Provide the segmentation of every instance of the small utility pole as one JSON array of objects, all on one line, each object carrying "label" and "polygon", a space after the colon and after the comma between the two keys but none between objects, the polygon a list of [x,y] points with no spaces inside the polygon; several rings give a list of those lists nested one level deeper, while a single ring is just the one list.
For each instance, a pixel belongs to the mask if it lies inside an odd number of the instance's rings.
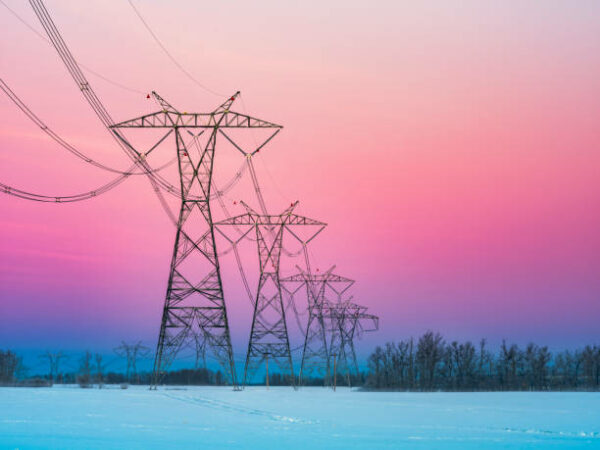
[{"label": "small utility pole", "polygon": [[269,387],[269,369],[268,362],[269,354],[267,353],[265,354],[266,370],[266,388],[268,391]]},{"label": "small utility pole", "polygon": [[331,356],[333,356],[333,362],[334,368],[333,372],[334,379],[333,388],[334,392],[336,391],[337,379],[337,362],[336,357],[337,355],[335,353]]}]

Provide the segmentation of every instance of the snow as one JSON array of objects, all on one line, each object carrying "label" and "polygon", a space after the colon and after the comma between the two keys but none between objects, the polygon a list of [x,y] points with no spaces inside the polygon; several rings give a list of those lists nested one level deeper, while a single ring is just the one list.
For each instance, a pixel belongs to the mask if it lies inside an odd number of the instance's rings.
[{"label": "snow", "polygon": [[322,388],[303,388],[297,391],[281,387],[252,387],[240,392],[220,387],[161,388],[150,392],[147,387],[133,386],[124,391],[113,385],[103,389],[81,389],[75,386],[56,386],[52,388],[0,388],[0,449],[51,448],[121,449],[210,448],[297,448],[308,449],[331,448],[391,448],[430,449],[509,448],[600,447],[600,393],[431,393],[363,392],[342,387],[335,392]]}]

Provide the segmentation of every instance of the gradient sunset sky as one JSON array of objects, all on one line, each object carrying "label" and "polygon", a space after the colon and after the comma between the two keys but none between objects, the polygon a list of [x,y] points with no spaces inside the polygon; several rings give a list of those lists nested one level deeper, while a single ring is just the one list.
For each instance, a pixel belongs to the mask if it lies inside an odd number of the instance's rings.
[{"label": "gradient sunset sky", "polygon": [[[46,5],[78,62],[134,90],[122,89],[84,72],[115,120],[125,120],[158,109],[145,95],[154,89],[181,110],[208,112],[239,88],[243,101],[235,109],[286,126],[255,163],[270,208],[276,213],[298,199],[300,213],[329,223],[312,247],[314,266],[324,270],[336,263],[338,273],[357,280],[351,294],[381,318],[381,329],[358,344],[363,355],[380,342],[438,330],[450,340],[488,338],[493,347],[504,338],[521,344],[533,340],[559,350],[599,341],[600,305],[600,1],[403,2],[399,1],[216,2],[137,0],[135,4],[172,54],[202,83],[222,95],[213,95],[189,81],[168,59],[143,27],[127,2],[47,0]],[[123,338],[155,345],[175,232],[147,183],[138,176],[101,197],[78,204],[39,204],[0,194],[0,349],[111,349]],[[90,110],[53,49],[0,5],[0,76],[56,133],[104,163],[125,169],[128,163]],[[76,159],[47,138],[4,96],[0,96],[0,181],[22,189],[47,194],[66,194],[89,190],[113,177]],[[230,255],[222,260],[236,354],[243,355],[251,315]],[[6,4],[42,34],[39,22],[25,1],[5,0]],[[222,171],[235,171],[242,159],[224,156]],[[256,204],[252,190],[244,184],[235,195]],[[175,156],[173,145],[161,149],[163,161]]]}]

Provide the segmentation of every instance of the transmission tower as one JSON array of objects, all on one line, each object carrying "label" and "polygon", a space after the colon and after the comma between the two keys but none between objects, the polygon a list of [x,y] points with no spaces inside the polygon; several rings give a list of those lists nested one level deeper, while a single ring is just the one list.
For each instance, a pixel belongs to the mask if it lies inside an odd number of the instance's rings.
[{"label": "transmission tower", "polygon": [[204,337],[198,334],[194,334],[195,352],[195,369],[198,370],[200,366],[199,364],[202,360],[202,368],[206,370],[206,352],[207,342]]},{"label": "transmission tower", "polygon": [[[230,334],[217,251],[215,244],[213,222],[210,205],[213,168],[217,135],[222,135],[248,158],[261,148],[281,130],[281,126],[229,110],[238,95],[239,91],[210,113],[181,113],[153,91],[153,95],[163,110],[113,125],[112,129],[137,128],[148,128],[169,129],[174,132],[181,188],[181,204],[166,296],[157,346],[153,374],[153,387],[157,386],[161,376],[183,346],[195,346],[195,335],[204,337],[235,389],[237,383]],[[253,153],[246,153],[222,130],[231,128],[265,128],[275,130]],[[198,152],[192,152],[184,140],[183,131],[193,133]],[[202,145],[197,139],[203,132],[205,136]],[[121,133],[114,134],[121,139]]]},{"label": "transmission tower", "polygon": [[[245,366],[243,384],[247,384],[248,380],[262,364],[265,360],[274,361],[284,373],[290,373],[291,383],[295,386],[294,374],[280,280],[280,260],[284,231],[286,231],[305,246],[325,228],[325,223],[294,214],[293,211],[298,202],[294,203],[282,213],[278,215],[259,214],[242,201],[247,213],[218,222],[217,229],[228,239],[227,235],[221,231],[222,226],[249,227],[238,240],[244,239],[254,228],[258,247],[260,275],[254,307],[253,318]],[[300,233],[297,227],[304,227],[309,233]]]},{"label": "transmission tower", "polygon": [[131,376],[135,377],[137,374],[137,359],[146,357],[149,353],[150,349],[138,341],[134,344],[129,344],[122,342],[120,346],[114,349],[115,353],[120,356],[126,358],[127,363],[126,376],[128,382],[131,382]]},{"label": "transmission tower", "polygon": [[377,331],[379,324],[379,318],[372,314],[367,313],[367,307],[362,306],[352,302],[348,300],[336,303],[327,301],[323,306],[323,316],[327,320],[330,339],[330,343],[329,347],[331,355],[335,355],[337,359],[337,372],[345,373],[349,387],[351,372],[358,377],[359,371],[354,344],[354,339],[359,336],[364,332]]},{"label": "transmission tower", "polygon": [[327,340],[327,329],[323,312],[323,306],[327,300],[338,301],[347,290],[353,285],[354,280],[333,274],[334,266],[324,273],[309,273],[298,268],[300,272],[280,280],[285,285],[298,285],[294,290],[285,289],[294,301],[294,293],[304,286],[306,290],[308,305],[308,317],[305,332],[299,378],[300,385],[306,377],[319,376],[323,377],[326,386],[330,381],[330,357]]}]

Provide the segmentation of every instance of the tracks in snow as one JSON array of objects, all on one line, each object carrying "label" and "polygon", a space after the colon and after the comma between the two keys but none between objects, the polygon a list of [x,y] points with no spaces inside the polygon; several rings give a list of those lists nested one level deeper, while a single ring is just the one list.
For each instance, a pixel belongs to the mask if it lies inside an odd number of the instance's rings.
[{"label": "tracks in snow", "polygon": [[244,414],[265,417],[271,420],[280,422],[291,423],[312,424],[316,422],[312,421],[288,416],[280,415],[267,411],[238,405],[225,401],[212,399],[200,396],[182,395],[176,395],[168,393],[162,393],[163,396],[190,404],[196,405],[212,409],[216,409],[225,411],[236,412]]}]

